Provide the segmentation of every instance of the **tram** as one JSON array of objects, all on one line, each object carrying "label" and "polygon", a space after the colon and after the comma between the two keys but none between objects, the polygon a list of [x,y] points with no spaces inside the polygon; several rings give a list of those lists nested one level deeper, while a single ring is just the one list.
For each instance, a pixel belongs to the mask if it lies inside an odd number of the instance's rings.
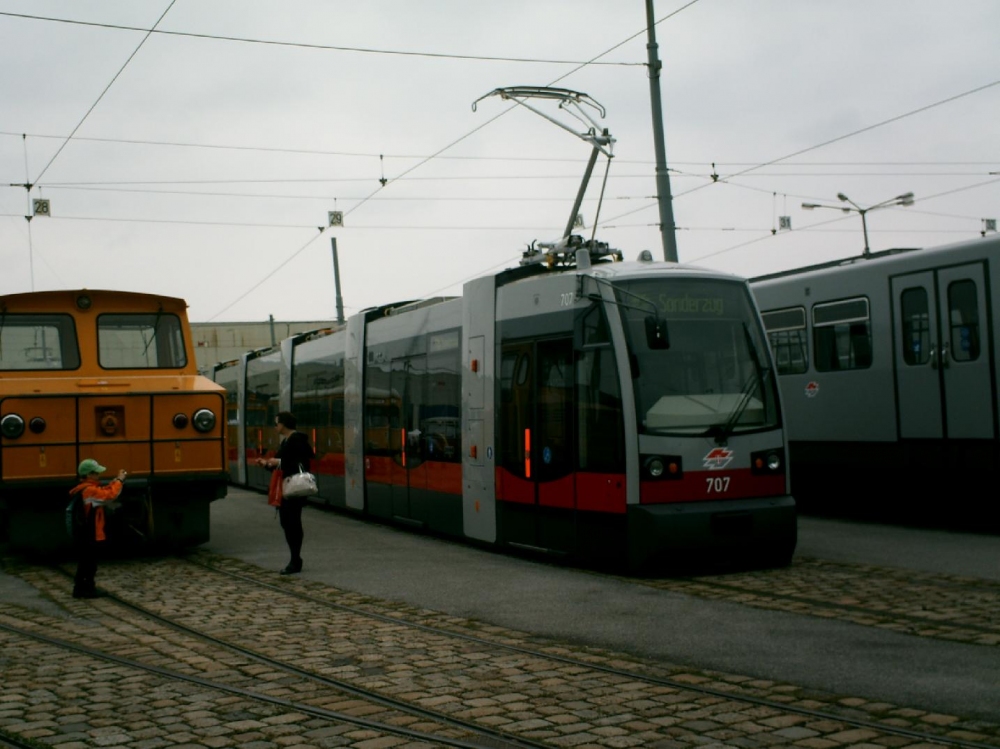
[{"label": "tram", "polygon": [[345,327],[298,335],[215,368],[214,381],[225,386],[229,397],[230,473],[232,482],[265,491],[269,476],[252,461],[275,451],[274,415],[291,410],[315,447],[319,495],[313,501],[383,521],[497,547],[575,559],[622,563],[635,571],[694,554],[746,557],[776,565],[788,564],[796,545],[796,505],[789,488],[785,427],[771,355],[748,283],[744,279],[690,266],[654,261],[648,250],[630,263],[604,243],[572,236],[557,244],[529,248],[516,268],[465,283],[461,297],[427,299],[368,309],[348,319]]},{"label": "tram", "polygon": [[988,497],[1000,478],[1000,369],[996,355],[1000,347],[996,300],[1000,291],[1000,237],[992,236],[932,248],[888,251],[751,279],[751,287],[762,312],[785,406],[795,493],[804,509],[825,511],[841,509],[886,519],[931,518],[937,524],[1000,531],[1000,505]]}]

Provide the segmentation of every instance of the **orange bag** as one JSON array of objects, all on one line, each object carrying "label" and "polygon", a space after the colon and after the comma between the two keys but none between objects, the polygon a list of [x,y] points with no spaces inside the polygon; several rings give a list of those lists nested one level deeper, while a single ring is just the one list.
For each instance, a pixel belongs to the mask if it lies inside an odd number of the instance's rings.
[{"label": "orange bag", "polygon": [[280,507],[283,498],[282,491],[283,476],[281,469],[275,469],[272,473],[268,493],[268,504],[275,507]]}]

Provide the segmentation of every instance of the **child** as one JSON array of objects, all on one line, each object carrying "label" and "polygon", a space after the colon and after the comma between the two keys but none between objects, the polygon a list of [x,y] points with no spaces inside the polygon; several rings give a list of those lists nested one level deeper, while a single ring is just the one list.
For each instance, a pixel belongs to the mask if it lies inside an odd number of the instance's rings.
[{"label": "child", "polygon": [[116,478],[103,487],[98,479],[107,469],[95,460],[88,458],[79,463],[78,474],[83,481],[70,491],[70,495],[82,492],[86,521],[83,536],[77,540],[79,558],[73,593],[74,598],[97,598],[94,578],[96,574],[98,543],[106,541],[105,526],[105,504],[114,500],[120,495],[126,475],[125,470],[120,470]]}]

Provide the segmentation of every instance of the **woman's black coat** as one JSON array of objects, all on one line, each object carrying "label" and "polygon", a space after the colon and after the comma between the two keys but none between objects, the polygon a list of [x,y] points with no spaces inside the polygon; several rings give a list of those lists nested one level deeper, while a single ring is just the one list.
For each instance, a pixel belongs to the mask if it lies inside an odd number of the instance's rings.
[{"label": "woman's black coat", "polygon": [[306,436],[303,432],[294,431],[282,441],[275,456],[280,460],[280,468],[284,477],[300,471],[299,465],[302,471],[311,472],[310,461],[316,456]]}]

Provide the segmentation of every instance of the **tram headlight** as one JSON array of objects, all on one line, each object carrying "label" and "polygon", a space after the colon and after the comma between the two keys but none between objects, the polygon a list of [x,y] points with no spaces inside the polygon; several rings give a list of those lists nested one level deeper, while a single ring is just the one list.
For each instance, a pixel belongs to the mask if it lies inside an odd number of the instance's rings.
[{"label": "tram headlight", "polygon": [[197,431],[204,433],[211,431],[215,427],[216,421],[216,416],[210,409],[199,409],[192,415],[192,424]]},{"label": "tram headlight", "polygon": [[646,466],[650,476],[654,478],[658,478],[663,475],[665,468],[663,461],[659,457],[655,457],[648,460]]},{"label": "tram headlight", "polygon": [[660,480],[674,480],[682,478],[682,469],[681,459],[679,456],[657,455],[642,456],[643,478],[659,481]]},{"label": "tram headlight", "polygon": [[768,475],[779,474],[784,470],[783,461],[783,450],[779,448],[755,452],[751,454],[751,470],[754,475]]},{"label": "tram headlight", "polygon": [[29,428],[32,433],[37,434],[41,434],[46,428],[46,421],[40,417],[33,417],[29,423]]},{"label": "tram headlight", "polygon": [[23,434],[25,427],[25,423],[22,417],[16,414],[9,414],[0,419],[0,432],[6,439],[15,439],[19,437]]},{"label": "tram headlight", "polygon": [[173,416],[172,422],[175,427],[180,430],[184,429],[188,423],[188,418],[186,414],[182,413],[178,413]]}]

